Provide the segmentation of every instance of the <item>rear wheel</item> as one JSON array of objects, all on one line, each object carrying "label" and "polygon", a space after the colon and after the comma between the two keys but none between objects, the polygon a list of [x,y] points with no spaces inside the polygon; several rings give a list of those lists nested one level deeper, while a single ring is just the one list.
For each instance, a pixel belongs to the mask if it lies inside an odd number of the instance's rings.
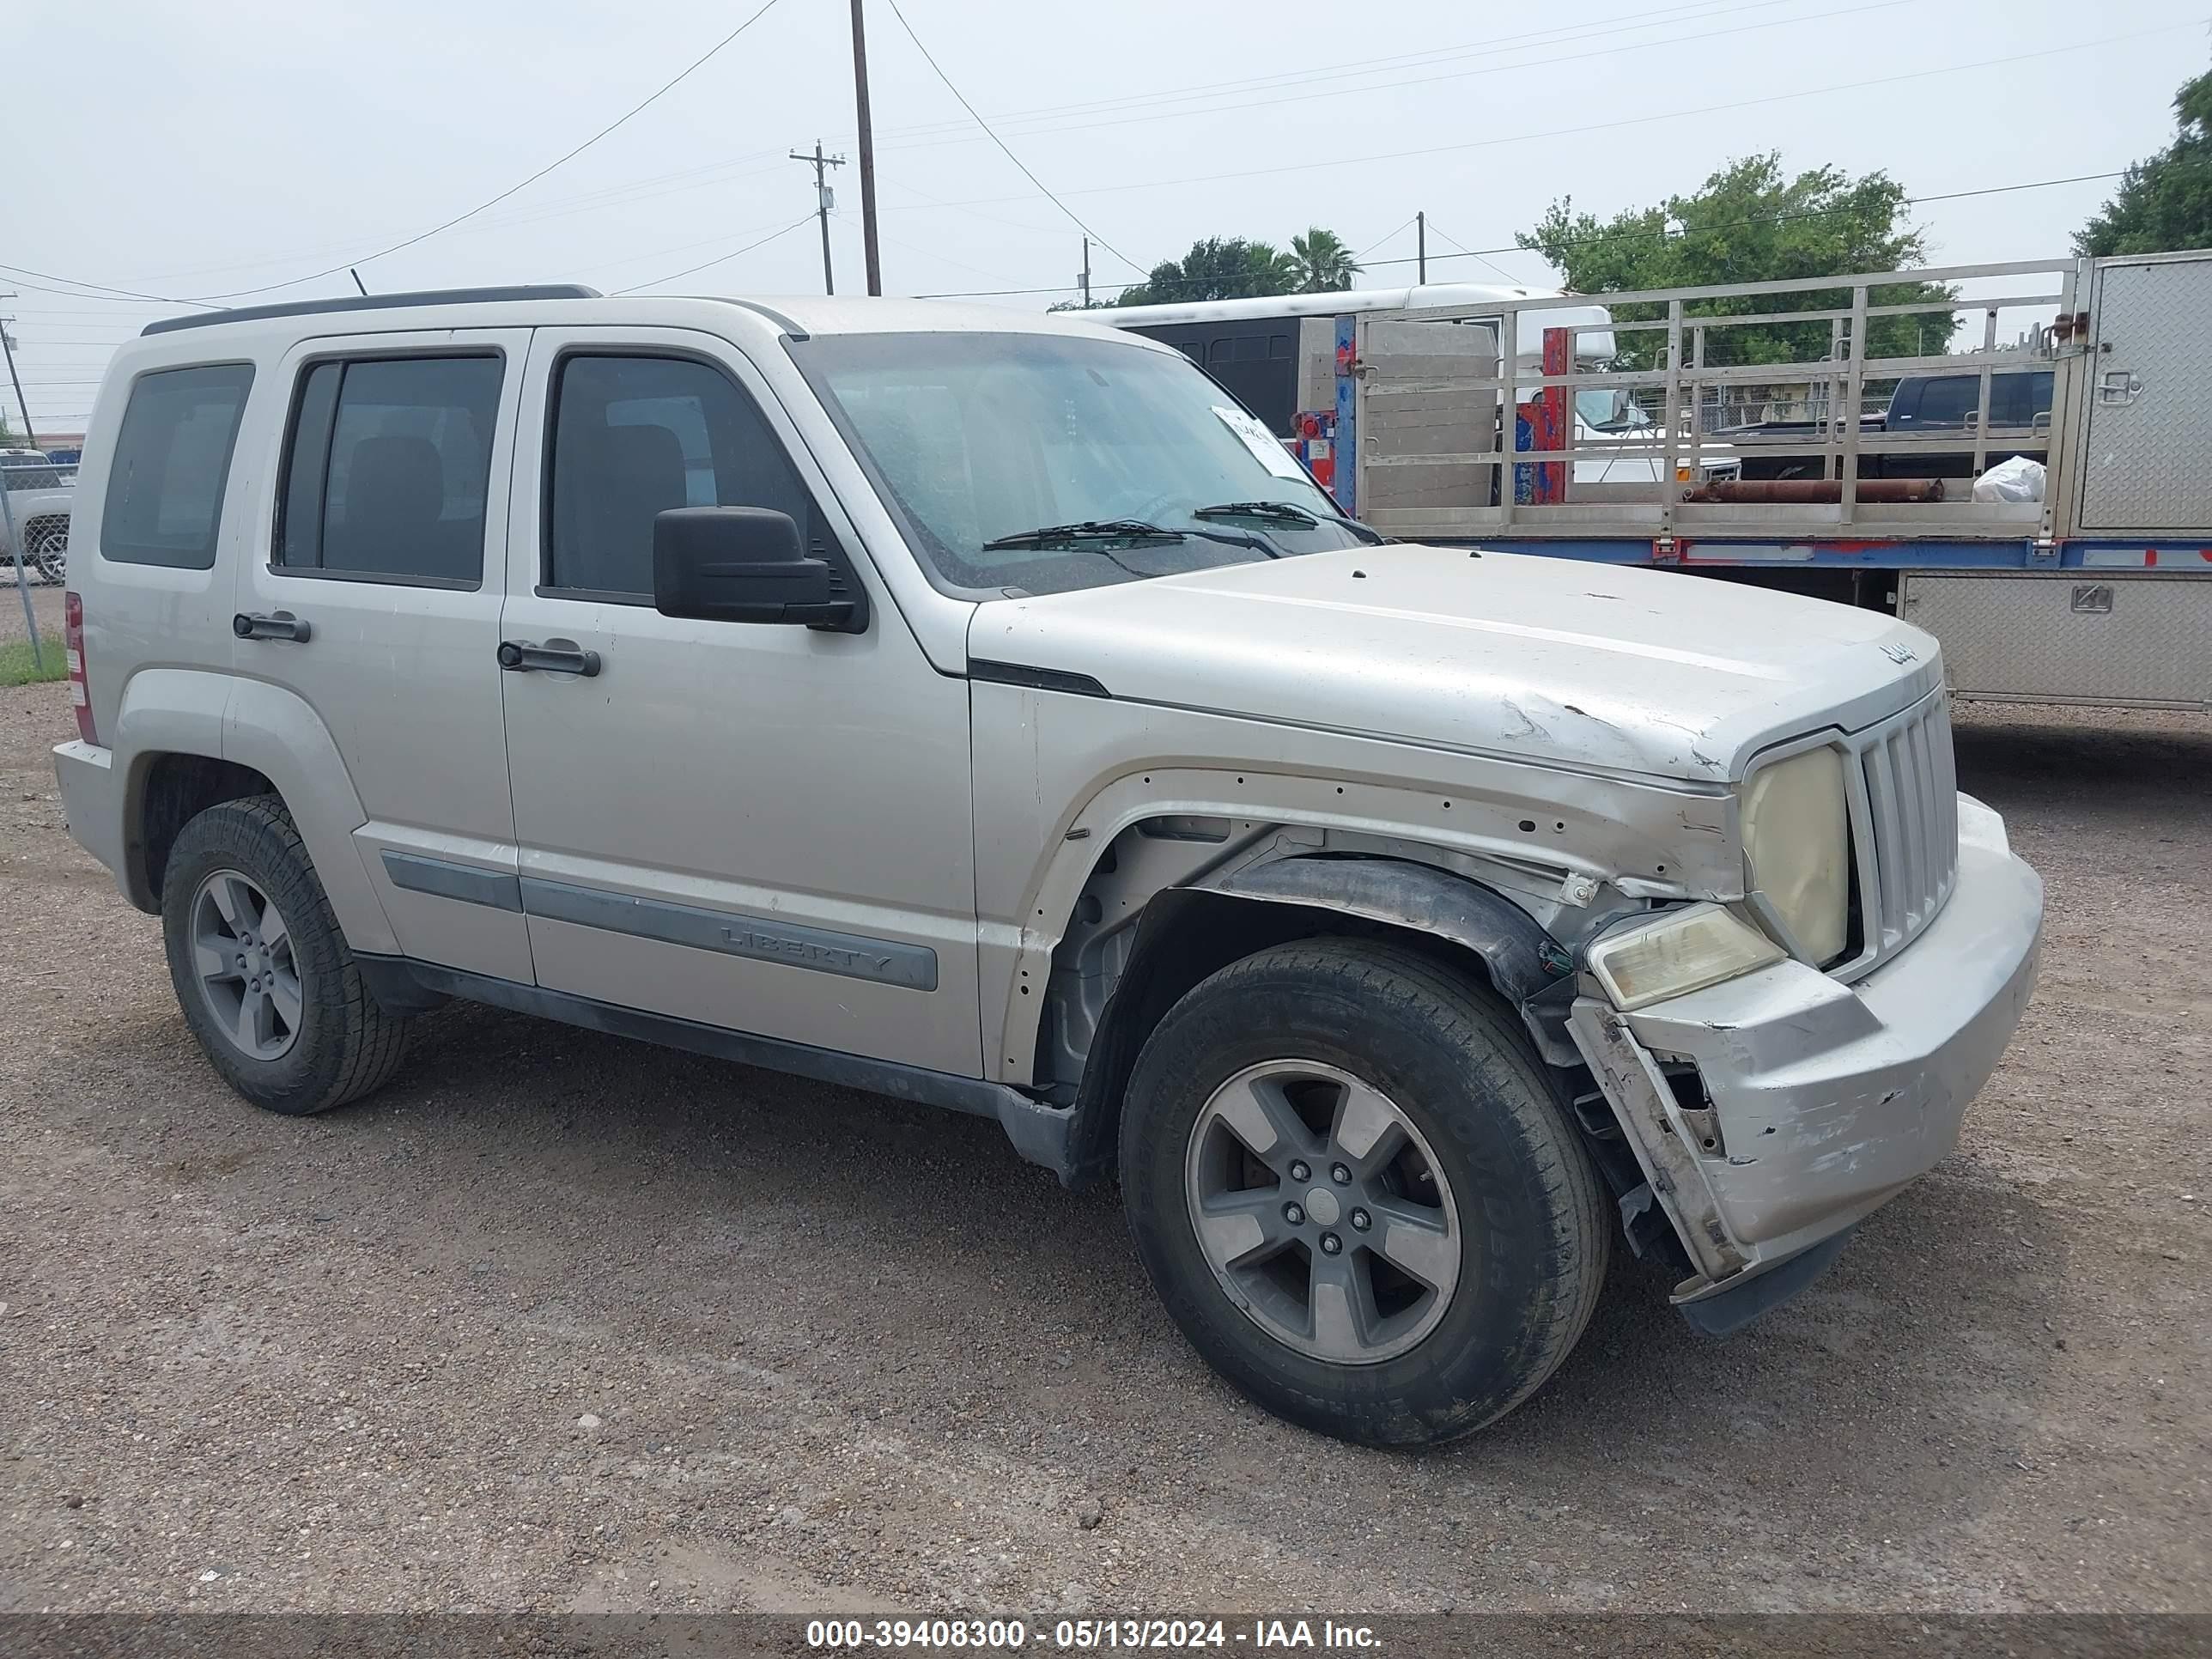
[{"label": "rear wheel", "polygon": [[1213,975],[1170,1010],[1140,1056],[1123,1114],[1121,1157],[1125,1206],[1146,1268],[1180,1327],[1208,1362],[1266,1407],[1316,1430],[1370,1444],[1441,1441],[1495,1420],[1541,1384],[1571,1350],[1593,1310],[1610,1248],[1600,1185],[1550,1079],[1513,1015],[1481,985],[1408,949],[1367,941],[1320,940],[1279,946]]},{"label": "rear wheel", "polygon": [[364,1095],[385,1082],[401,1059],[405,1024],[376,1002],[362,981],[304,847],[276,796],[222,802],[187,823],[171,850],[162,884],[165,945],[173,984],[187,1023],[217,1070],[237,1092],[259,1106],[293,1115],[319,1112]]}]

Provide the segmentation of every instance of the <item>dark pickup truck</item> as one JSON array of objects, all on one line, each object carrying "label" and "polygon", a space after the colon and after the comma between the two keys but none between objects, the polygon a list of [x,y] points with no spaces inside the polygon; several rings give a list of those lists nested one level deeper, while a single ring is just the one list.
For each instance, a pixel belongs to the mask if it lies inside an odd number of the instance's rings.
[{"label": "dark pickup truck", "polygon": [[[1979,376],[1974,372],[1907,377],[1899,381],[1885,412],[1862,416],[1861,435],[1956,432],[1964,441],[1973,428],[1979,396]],[[2046,369],[1995,371],[1990,378],[1989,441],[1984,468],[2023,454],[2044,460],[2048,445],[2054,372]],[[1832,434],[1831,422],[1765,422],[1717,430],[1711,436],[1737,450],[1743,479],[1817,479],[1824,477],[1825,460],[1820,456],[1760,454],[1760,446],[1820,442]],[[1975,474],[1971,444],[1955,452],[1942,448],[1889,453],[1863,453],[1858,459],[1861,478],[1969,478]]]}]

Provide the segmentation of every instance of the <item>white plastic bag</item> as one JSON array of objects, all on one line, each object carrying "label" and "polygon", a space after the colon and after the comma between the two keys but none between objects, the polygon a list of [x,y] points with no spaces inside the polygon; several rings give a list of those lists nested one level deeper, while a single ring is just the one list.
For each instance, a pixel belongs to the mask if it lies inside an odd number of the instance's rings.
[{"label": "white plastic bag", "polygon": [[1977,479],[1972,488],[1972,499],[1977,502],[2040,502],[2045,499],[2046,469],[2042,463],[2024,456],[2013,458],[1991,467]]}]

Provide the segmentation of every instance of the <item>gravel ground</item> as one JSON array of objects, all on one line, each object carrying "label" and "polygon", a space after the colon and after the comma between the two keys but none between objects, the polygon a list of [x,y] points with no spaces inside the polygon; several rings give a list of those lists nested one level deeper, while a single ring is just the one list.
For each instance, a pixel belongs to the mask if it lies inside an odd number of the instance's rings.
[{"label": "gravel ground", "polygon": [[2042,990],[1956,1156],[1869,1222],[1826,1280],[1725,1345],[1695,1337],[1647,1270],[1621,1264],[1578,1351],[1540,1396],[1486,1435],[1425,1455],[1364,1452],[1281,1426],[1215,1382],[1155,1307],[1108,1193],[1069,1198],[981,1124],[479,1009],[441,1013],[396,1085],[372,1102],[307,1122],[254,1113],[219,1087],[184,1030],[161,967],[156,930],[64,836],[43,748],[70,723],[60,686],[0,692],[0,951],[14,993],[0,1059],[0,1609],[707,1609],[1170,1612],[1188,1609],[2212,1609],[2212,1173],[2206,1152],[2212,724],[2193,718],[1978,712],[1961,721],[1960,769],[2046,877],[2051,908]]}]

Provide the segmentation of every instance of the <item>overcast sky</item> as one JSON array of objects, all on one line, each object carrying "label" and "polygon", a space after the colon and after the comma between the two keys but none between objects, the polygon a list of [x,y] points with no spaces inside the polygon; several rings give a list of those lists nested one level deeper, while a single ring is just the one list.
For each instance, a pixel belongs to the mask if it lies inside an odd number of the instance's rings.
[{"label": "overcast sky", "polygon": [[[2169,141],[2175,88],[2209,62],[2203,0],[1565,0],[1512,9],[1432,0],[1121,0],[1109,7],[899,0],[923,45],[1019,158],[1105,241],[1091,255],[1101,288],[1213,233],[1286,240],[1317,222],[1368,254],[1367,287],[1410,283],[1415,210],[1430,214],[1431,256],[1508,246],[1559,194],[1602,215],[1690,188],[1732,157],[1777,147],[1790,167],[1886,168],[1920,197],[2113,171]],[[735,27],[761,0],[106,0],[9,9],[0,262],[68,281],[0,271],[40,429],[79,428],[112,344],[177,305],[46,291],[92,283],[176,300],[282,284],[411,237],[508,187],[599,130]],[[782,157],[818,138],[850,154],[854,112],[847,0],[778,0],[755,26],[628,125],[495,208],[361,268],[371,289],[573,279],[611,291],[663,278],[790,228],[813,207],[810,170]],[[867,0],[886,291],[1062,289],[1076,281],[1082,231],[973,125],[883,0]],[[2112,186],[2094,181],[1920,206],[1936,258],[1957,263],[2056,256]],[[818,292],[820,246],[811,222],[654,292]],[[862,289],[858,179],[838,168],[833,242],[840,291]],[[1553,282],[1540,258],[1434,258],[1431,280]],[[350,292],[343,271],[232,303]],[[1010,295],[996,302],[1038,309],[1067,292]]]}]

